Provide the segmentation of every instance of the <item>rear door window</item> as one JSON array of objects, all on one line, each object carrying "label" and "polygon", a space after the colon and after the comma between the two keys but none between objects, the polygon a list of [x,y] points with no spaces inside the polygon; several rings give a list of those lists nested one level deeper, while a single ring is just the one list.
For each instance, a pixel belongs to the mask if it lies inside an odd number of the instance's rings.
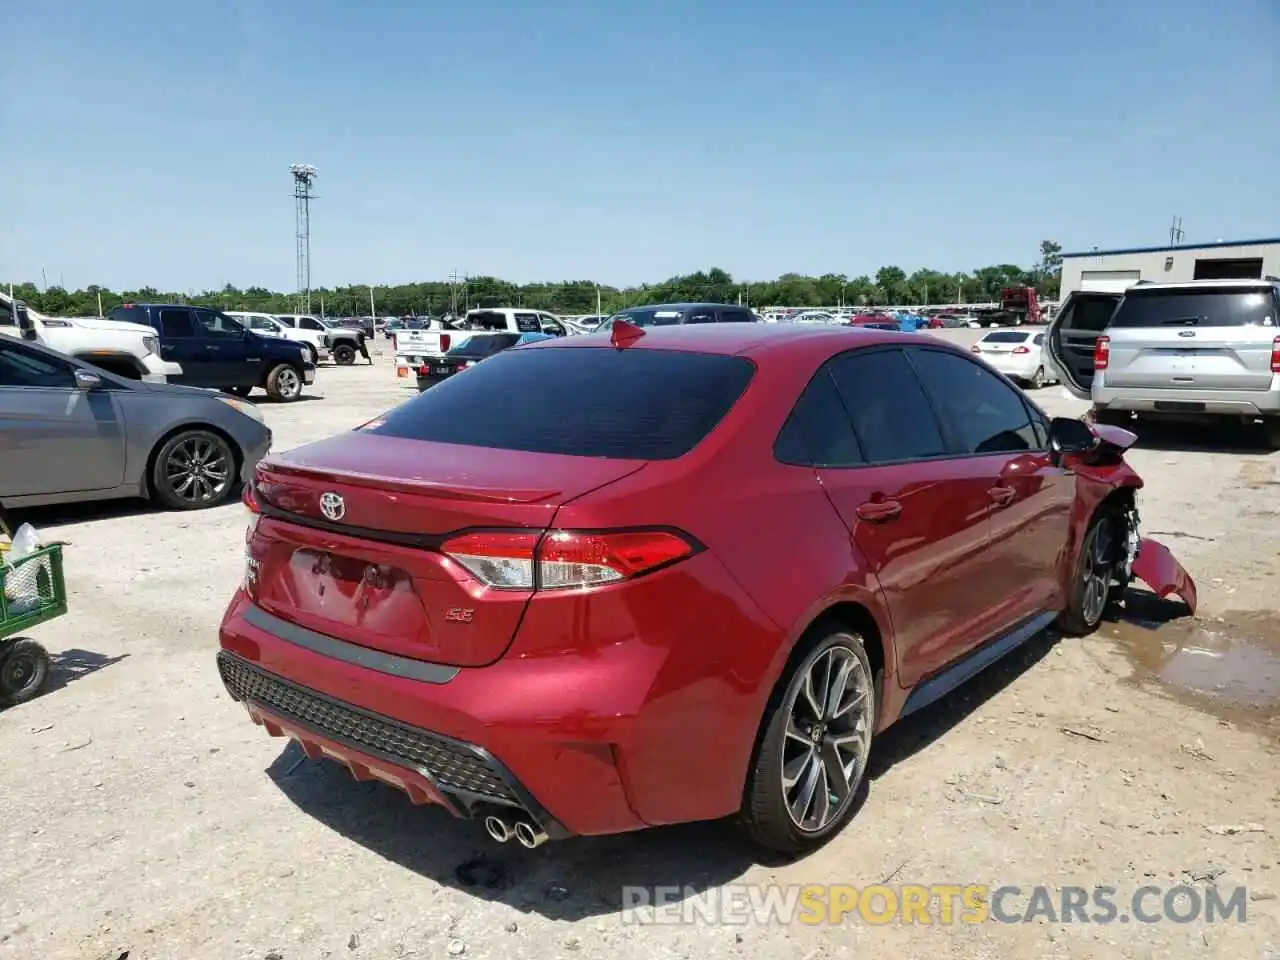
[{"label": "rear door window", "polygon": [[[514,313],[515,329],[521,333],[535,333],[542,332],[542,327],[539,316],[534,313]],[[503,325],[493,329],[506,329],[505,318],[503,316]]]},{"label": "rear door window", "polygon": [[471,330],[481,330],[504,331],[508,328],[505,314],[495,311],[475,311],[466,317],[466,326]]},{"label": "rear door window", "polygon": [[754,364],[740,357],[637,348],[624,350],[541,346],[501,352],[460,376],[449,379],[392,410],[370,433],[409,439],[552,454],[646,460],[669,460],[687,454],[717,425],[742,395],[754,373]]},{"label": "rear door window", "polygon": [[754,316],[746,310],[738,309],[726,309],[721,311],[720,322],[755,322]]},{"label": "rear door window", "polygon": [[190,339],[199,336],[188,309],[159,309],[159,331],[162,337],[169,339]]},{"label": "rear door window", "polygon": [[685,319],[685,323],[689,324],[702,323],[716,323],[716,310],[709,308],[697,308],[689,312]]},{"label": "rear door window", "polygon": [[979,363],[948,351],[912,347],[911,360],[951,433],[958,443],[962,454],[984,454],[1039,450],[1039,439],[1028,408],[1020,393]]},{"label": "rear door window", "polygon": [[846,354],[832,364],[832,373],[867,463],[885,463],[942,456],[949,452],[929,401],[910,363],[900,349],[856,351]]},{"label": "rear door window", "polygon": [[1277,323],[1275,300],[1270,287],[1250,288],[1211,288],[1190,290],[1182,288],[1128,292],[1109,323],[1113,328],[1132,328],[1170,326],[1226,327],[1249,326],[1275,327]]}]

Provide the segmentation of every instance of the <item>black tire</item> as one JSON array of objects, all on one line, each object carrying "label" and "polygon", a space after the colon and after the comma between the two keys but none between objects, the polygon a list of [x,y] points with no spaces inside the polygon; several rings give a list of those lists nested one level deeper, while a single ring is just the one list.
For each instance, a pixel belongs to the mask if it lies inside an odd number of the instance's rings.
[{"label": "black tire", "polygon": [[250,386],[235,386],[226,388],[226,392],[243,398],[248,397],[251,393],[253,388]]},{"label": "black tire", "polygon": [[1273,417],[1264,419],[1263,424],[1264,438],[1268,447],[1273,450],[1280,450],[1280,418]]},{"label": "black tire", "polygon": [[273,400],[280,402],[292,402],[298,400],[302,394],[303,382],[302,372],[287,362],[276,365],[269,373],[266,382],[266,391]]},{"label": "black tire", "polygon": [[1037,368],[1033,376],[1029,382],[1030,387],[1037,390],[1043,388],[1045,384],[1045,372],[1043,366]]},{"label": "black tire", "polygon": [[[856,796],[865,772],[877,714],[876,681],[860,635],[831,625],[815,633],[812,640],[797,653],[790,668],[771,699],[763,720],[763,730],[744,792],[742,818],[752,841],[767,849],[794,856],[819,847],[843,826],[854,808]],[[850,729],[837,725],[837,719],[821,720],[805,729],[803,715],[814,713],[805,706],[815,700],[805,696],[805,681],[812,669],[821,673],[824,657],[833,662],[856,664],[849,672],[860,671],[862,699],[848,717],[857,730],[859,751],[842,789],[835,787],[829,773],[834,763],[844,770],[844,757],[830,743],[853,734]],[[808,778],[804,775],[815,757],[821,761],[811,789],[809,806],[804,805],[803,797]],[[816,701],[829,702],[830,687],[817,694]],[[788,768],[798,777],[789,787],[785,782]],[[815,819],[805,828],[800,823],[811,810]],[[830,762],[828,750],[835,750],[835,760]],[[796,804],[802,809],[797,821]],[[820,807],[820,793],[826,792]],[[822,821],[819,810],[828,818]]]},{"label": "black tire", "polygon": [[1066,607],[1060,612],[1057,622],[1060,629],[1067,634],[1081,636],[1089,634],[1096,630],[1115,595],[1117,574],[1120,568],[1120,552],[1124,547],[1124,521],[1117,511],[1103,504],[1094,514],[1082,538],[1073,566]]},{"label": "black tire", "polygon": [[0,706],[12,706],[27,702],[35,697],[46,682],[51,667],[49,655],[42,645],[26,637],[0,643]]},{"label": "black tire", "polygon": [[203,509],[224,503],[233,496],[238,488],[238,458],[230,443],[220,435],[208,430],[194,429],[180,432],[166,440],[156,451],[151,468],[151,487],[154,498],[167,508],[175,510]]},{"label": "black tire", "polygon": [[339,365],[350,365],[354,364],[356,358],[357,352],[355,347],[348,343],[340,343],[334,347],[332,352],[335,363]]}]

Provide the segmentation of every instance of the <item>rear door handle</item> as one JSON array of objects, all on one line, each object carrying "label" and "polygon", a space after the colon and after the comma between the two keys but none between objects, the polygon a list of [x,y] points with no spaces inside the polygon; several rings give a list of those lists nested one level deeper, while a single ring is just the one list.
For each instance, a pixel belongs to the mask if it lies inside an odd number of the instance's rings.
[{"label": "rear door handle", "polygon": [[1005,506],[1012,502],[1016,497],[1017,493],[1013,487],[1000,485],[989,488],[988,493],[992,501],[999,506]]},{"label": "rear door handle", "polygon": [[865,502],[857,506],[855,511],[858,517],[868,522],[884,522],[895,518],[902,512],[902,506],[897,500],[882,500]]}]

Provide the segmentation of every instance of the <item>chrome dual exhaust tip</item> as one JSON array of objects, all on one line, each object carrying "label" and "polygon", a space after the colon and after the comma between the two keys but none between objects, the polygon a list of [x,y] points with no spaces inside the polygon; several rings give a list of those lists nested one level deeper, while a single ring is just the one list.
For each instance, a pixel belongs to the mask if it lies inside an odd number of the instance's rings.
[{"label": "chrome dual exhaust tip", "polygon": [[499,817],[491,815],[486,817],[484,823],[485,830],[493,840],[499,843],[504,843],[511,839],[513,832],[505,820]]},{"label": "chrome dual exhaust tip", "polygon": [[498,815],[488,815],[484,821],[484,827],[490,838],[499,843],[504,843],[514,838],[527,849],[534,849],[546,841],[549,836],[540,828],[527,820],[519,820],[513,824]]},{"label": "chrome dual exhaust tip", "polygon": [[533,849],[539,846],[548,839],[547,834],[539,828],[526,821],[520,821],[515,824],[514,833],[518,841],[526,848]]}]

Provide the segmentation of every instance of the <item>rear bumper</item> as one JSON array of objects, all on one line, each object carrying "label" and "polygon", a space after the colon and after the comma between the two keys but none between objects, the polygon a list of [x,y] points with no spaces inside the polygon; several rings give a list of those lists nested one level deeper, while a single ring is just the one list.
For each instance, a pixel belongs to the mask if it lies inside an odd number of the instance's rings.
[{"label": "rear bumper", "polygon": [[1273,380],[1273,389],[1254,391],[1208,390],[1110,387],[1101,376],[1095,378],[1092,388],[1092,399],[1095,407],[1148,414],[1234,416],[1252,417],[1280,415],[1280,389]]},{"label": "rear bumper", "polygon": [[1005,356],[1001,354],[982,354],[981,359],[998,372],[1011,379],[1018,380],[1024,380],[1032,378],[1039,367],[1040,363],[1024,357]]},{"label": "rear bumper", "polygon": [[444,381],[450,378],[454,374],[440,375],[430,375],[424,376],[417,373],[416,378],[417,387],[419,391],[423,391]]},{"label": "rear bumper", "polygon": [[299,743],[308,757],[333,759],[341,763],[360,781],[376,779],[402,790],[415,803],[443,805],[457,817],[472,817],[486,809],[522,810],[552,839],[564,838],[569,832],[553,819],[503,765],[481,747],[414,727],[324,695],[274,675],[224,650],[217,655],[218,670],[229,695],[245,706],[251,718],[273,736],[289,738]]},{"label": "rear bumper", "polygon": [[418,802],[440,803],[460,817],[481,816],[486,805],[522,808],[549,834],[609,835],[654,825],[719,818],[738,811],[763,708],[787,653],[779,633],[711,554],[705,554],[621,588],[537,599],[528,606],[516,640],[502,658],[485,667],[457,668],[378,651],[274,617],[238,590],[221,622],[219,666],[229,691],[273,734],[294,737],[312,754],[339,757],[358,776],[372,776],[400,787]]}]

